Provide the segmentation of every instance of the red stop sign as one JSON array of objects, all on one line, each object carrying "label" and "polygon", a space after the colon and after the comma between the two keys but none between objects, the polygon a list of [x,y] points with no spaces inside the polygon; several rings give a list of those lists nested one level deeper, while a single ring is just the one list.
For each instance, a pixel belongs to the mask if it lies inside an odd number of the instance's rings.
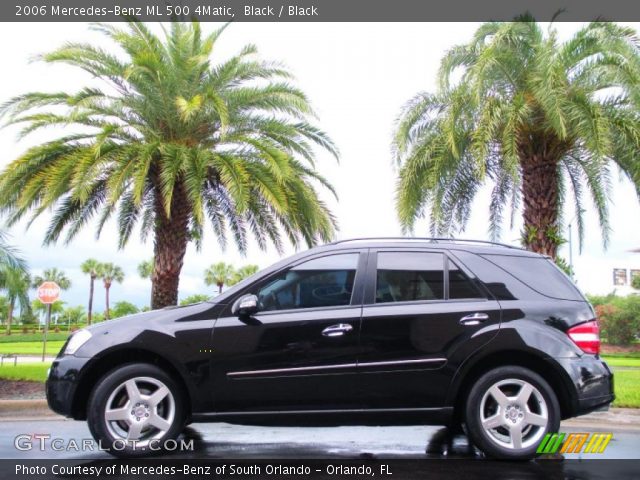
[{"label": "red stop sign", "polygon": [[51,304],[58,300],[60,292],[60,288],[55,282],[51,281],[45,281],[38,287],[37,291],[38,299],[44,304]]}]

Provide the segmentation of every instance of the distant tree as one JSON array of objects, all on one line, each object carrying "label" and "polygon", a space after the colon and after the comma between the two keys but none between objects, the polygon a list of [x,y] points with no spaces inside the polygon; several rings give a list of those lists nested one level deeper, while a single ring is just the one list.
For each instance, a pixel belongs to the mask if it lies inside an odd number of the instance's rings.
[{"label": "distant tree", "polygon": [[105,313],[104,315],[106,320],[110,320],[109,301],[109,292],[113,282],[121,283],[124,279],[124,272],[120,267],[111,263],[102,263],[99,267],[97,276],[103,280],[105,291]]},{"label": "distant tree", "polygon": [[118,301],[114,306],[110,313],[110,318],[117,318],[137,313],[140,311],[138,307],[130,302],[124,301]]},{"label": "distant tree", "polygon": [[36,315],[34,313],[32,309],[27,310],[29,311],[21,311],[19,317],[19,323],[23,325],[34,325],[38,323],[38,319]]},{"label": "distant tree", "polygon": [[69,307],[65,308],[61,314],[62,319],[64,323],[77,324],[83,323],[86,317],[88,318],[86,310],[83,306],[79,305],[80,306]]},{"label": "distant tree", "polygon": [[81,269],[83,273],[90,276],[90,283],[89,298],[87,314],[87,322],[90,326],[92,322],[93,304],[94,290],[94,285],[95,281],[98,276],[98,272],[100,264],[97,260],[92,258],[85,260],[81,265]]},{"label": "distant tree", "polygon": [[0,287],[5,293],[8,301],[7,318],[6,316],[7,335],[11,335],[11,326],[13,319],[15,307],[19,305],[21,311],[28,311],[30,308],[28,293],[30,286],[30,276],[25,270],[19,267],[5,267],[0,272]]},{"label": "distant tree", "polygon": [[259,268],[258,265],[251,264],[249,265],[245,265],[236,270],[234,275],[232,276],[231,283],[226,284],[229,286],[234,285],[258,272]]},{"label": "distant tree", "polygon": [[151,279],[153,274],[154,268],[154,262],[153,258],[151,259],[142,261],[138,264],[137,269],[139,276],[144,279]]},{"label": "distant tree", "polygon": [[[48,309],[48,305],[43,303],[39,299],[34,299],[31,303],[31,308],[40,318],[45,315]],[[59,300],[51,304],[51,311],[52,319],[56,320],[64,311],[65,305],[64,301]]]},{"label": "distant tree", "polygon": [[56,268],[52,268],[48,269],[45,269],[42,275],[38,275],[33,278],[32,284],[35,289],[41,284],[46,281],[53,281],[59,286],[61,290],[68,290],[71,286],[71,282],[64,272]]},{"label": "distant tree", "polygon": [[205,277],[205,283],[207,286],[216,285],[218,288],[218,293],[221,293],[223,286],[233,284],[234,275],[236,273],[233,266],[224,262],[218,262],[206,269],[204,273]]},{"label": "distant tree", "polygon": [[635,275],[632,277],[631,284],[632,288],[637,289],[635,290],[640,290],[640,275]]},{"label": "distant tree", "polygon": [[186,297],[180,301],[180,305],[185,306],[183,305],[188,305],[202,302],[207,300],[211,297],[210,296],[203,294],[196,294]]},{"label": "distant tree", "polygon": [[5,296],[0,295],[0,320],[4,323],[7,317],[8,311],[9,302],[7,297]]}]

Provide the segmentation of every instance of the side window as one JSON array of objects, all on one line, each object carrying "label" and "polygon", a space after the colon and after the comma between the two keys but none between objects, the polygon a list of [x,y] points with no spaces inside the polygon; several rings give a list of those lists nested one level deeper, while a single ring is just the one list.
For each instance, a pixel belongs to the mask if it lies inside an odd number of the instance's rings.
[{"label": "side window", "polygon": [[438,253],[406,252],[379,252],[377,256],[377,270],[376,303],[383,303],[422,300],[433,300],[444,299],[444,258],[442,254]]},{"label": "side window", "polygon": [[449,280],[449,299],[461,299],[484,298],[462,271],[451,261],[449,260],[448,264]]},{"label": "side window", "polygon": [[302,263],[284,272],[262,287],[257,294],[260,304],[260,310],[267,311],[336,306],[350,305],[359,254],[351,253],[325,256]]}]

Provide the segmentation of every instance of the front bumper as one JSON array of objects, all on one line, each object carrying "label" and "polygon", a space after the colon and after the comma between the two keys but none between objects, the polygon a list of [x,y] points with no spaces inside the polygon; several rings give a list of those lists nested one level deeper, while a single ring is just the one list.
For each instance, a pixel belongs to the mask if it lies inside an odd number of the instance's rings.
[{"label": "front bumper", "polygon": [[72,355],[66,355],[56,358],[52,364],[45,386],[47,402],[50,409],[59,414],[69,417],[74,417],[74,405],[73,403],[83,368],[90,359],[86,358],[79,358]]}]

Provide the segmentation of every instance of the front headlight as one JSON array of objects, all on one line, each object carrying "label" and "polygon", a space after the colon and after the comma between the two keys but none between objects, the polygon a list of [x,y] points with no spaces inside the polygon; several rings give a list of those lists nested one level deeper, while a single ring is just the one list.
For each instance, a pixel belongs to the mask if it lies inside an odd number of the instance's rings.
[{"label": "front headlight", "polygon": [[64,355],[65,354],[73,355],[84,343],[90,339],[92,335],[89,330],[81,329],[74,333],[70,338],[64,351]]}]

